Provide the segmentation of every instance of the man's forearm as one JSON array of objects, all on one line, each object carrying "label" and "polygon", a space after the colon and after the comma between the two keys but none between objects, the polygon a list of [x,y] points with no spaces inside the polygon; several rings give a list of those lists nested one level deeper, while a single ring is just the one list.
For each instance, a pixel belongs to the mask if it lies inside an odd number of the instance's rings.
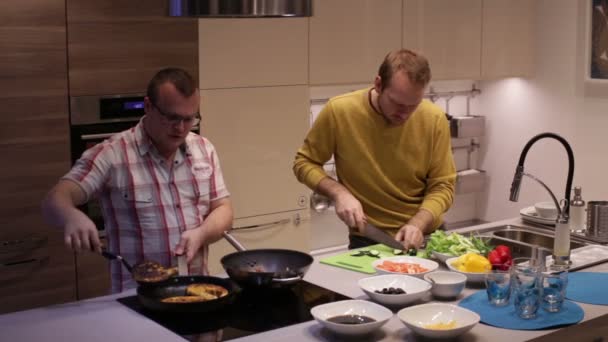
[{"label": "man's forearm", "polygon": [[79,209],[76,208],[76,201],[79,201],[79,198],[74,198],[70,190],[71,185],[69,183],[61,182],[50,190],[43,200],[41,206],[43,216],[46,222],[57,227],[64,227],[69,217],[79,213]]},{"label": "man's forearm", "polygon": [[204,237],[205,244],[211,244],[221,239],[223,232],[228,230],[231,228],[233,220],[233,211],[231,202],[228,197],[220,200],[220,204],[212,210],[204,221],[201,227],[203,231],[205,238]]},{"label": "man's forearm", "polygon": [[420,208],[417,212],[407,223],[408,224],[416,226],[418,228],[425,234],[431,233],[433,226],[434,218],[432,214],[428,210]]},{"label": "man's forearm", "polygon": [[341,194],[346,193],[350,193],[348,189],[347,189],[341,184],[332,178],[330,177],[324,177],[319,183],[315,191],[330,198],[335,202],[336,198]]}]

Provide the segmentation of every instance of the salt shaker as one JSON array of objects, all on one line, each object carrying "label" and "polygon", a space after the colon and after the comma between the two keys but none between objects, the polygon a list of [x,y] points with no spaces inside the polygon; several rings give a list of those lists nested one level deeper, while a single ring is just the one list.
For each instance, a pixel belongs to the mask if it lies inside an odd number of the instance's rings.
[{"label": "salt shaker", "polygon": [[585,202],[582,198],[581,194],[582,190],[580,186],[574,187],[574,197],[570,205],[570,230],[573,232],[581,232],[585,231],[586,227],[586,223]]}]

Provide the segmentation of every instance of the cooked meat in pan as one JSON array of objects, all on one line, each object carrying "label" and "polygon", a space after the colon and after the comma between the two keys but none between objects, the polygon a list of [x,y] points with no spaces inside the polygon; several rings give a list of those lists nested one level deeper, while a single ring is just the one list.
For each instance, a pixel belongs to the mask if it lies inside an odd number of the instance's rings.
[{"label": "cooked meat in pan", "polygon": [[228,290],[221,286],[213,284],[203,283],[198,283],[196,284],[192,284],[187,287],[186,291],[188,295],[192,295],[199,296],[206,298],[209,300],[220,298],[228,294]]},{"label": "cooked meat in pan", "polygon": [[172,297],[163,298],[160,302],[167,303],[187,303],[202,302],[206,301],[206,299],[200,296],[176,296]]},{"label": "cooked meat in pan", "polygon": [[158,282],[163,281],[167,279],[171,276],[175,274],[173,269],[167,269],[157,262],[153,261],[143,261],[133,267],[133,277],[136,281],[141,282]]}]

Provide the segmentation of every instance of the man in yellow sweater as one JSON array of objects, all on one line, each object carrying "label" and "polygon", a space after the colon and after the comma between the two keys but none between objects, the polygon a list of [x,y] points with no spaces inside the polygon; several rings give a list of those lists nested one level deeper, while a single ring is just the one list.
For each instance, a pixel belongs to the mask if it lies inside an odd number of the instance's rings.
[{"label": "man in yellow sweater", "polygon": [[[389,53],[385,58],[374,81],[373,87],[352,92],[332,98],[322,110],[297,153],[293,167],[297,179],[315,191],[329,197],[334,201],[337,215],[350,229],[350,248],[357,248],[375,243],[361,235],[367,222],[387,231],[403,244],[404,249],[421,247],[425,233],[429,234],[443,224],[442,214],[452,205],[456,172],[451,147],[449,124],[444,112],[430,101],[423,99],[424,93],[431,77],[429,65],[425,57],[411,51],[403,49]],[[322,166],[334,155],[338,181],[328,176]]]}]

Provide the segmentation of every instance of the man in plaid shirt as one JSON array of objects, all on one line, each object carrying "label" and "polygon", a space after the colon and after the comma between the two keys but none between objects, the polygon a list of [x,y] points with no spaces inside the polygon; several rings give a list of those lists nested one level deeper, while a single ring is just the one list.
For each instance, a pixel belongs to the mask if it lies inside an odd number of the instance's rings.
[{"label": "man in plaid shirt", "polygon": [[[76,207],[97,196],[101,202],[109,251],[119,254],[132,264],[145,260],[157,261],[166,267],[176,266],[176,255],[186,255],[190,274],[207,274],[208,245],[220,239],[223,232],[232,226],[233,210],[223,178],[217,154],[212,144],[205,138],[189,131],[200,121],[199,109],[200,97],[196,83],[186,71],[168,67],[158,72],[149,83],[144,103],[145,115],[135,127],[117,134],[85,151],[75,165],[51,190],[43,202],[43,213],[49,223],[63,228],[66,246],[76,252],[87,251],[102,252],[96,225]],[[118,292],[136,285],[127,271],[118,263],[111,263],[112,292]]]}]

